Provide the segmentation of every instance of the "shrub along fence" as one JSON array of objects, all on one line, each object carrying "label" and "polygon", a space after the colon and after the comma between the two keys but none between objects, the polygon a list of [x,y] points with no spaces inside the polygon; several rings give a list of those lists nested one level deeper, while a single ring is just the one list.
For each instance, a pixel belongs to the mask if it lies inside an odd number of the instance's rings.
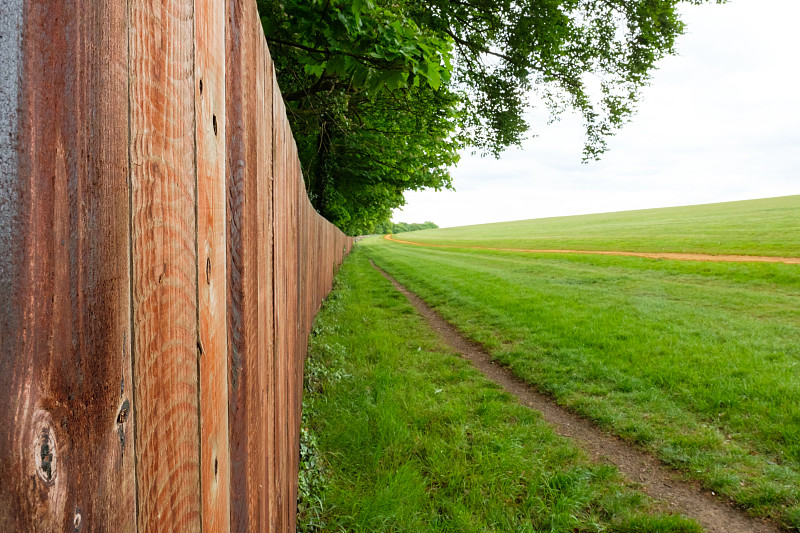
[{"label": "shrub along fence", "polygon": [[0,531],[292,531],[294,524],[303,364],[312,317],[332,284],[333,271],[353,245],[351,240],[320,217],[308,203],[293,141],[254,0],[2,0],[0,16]]}]

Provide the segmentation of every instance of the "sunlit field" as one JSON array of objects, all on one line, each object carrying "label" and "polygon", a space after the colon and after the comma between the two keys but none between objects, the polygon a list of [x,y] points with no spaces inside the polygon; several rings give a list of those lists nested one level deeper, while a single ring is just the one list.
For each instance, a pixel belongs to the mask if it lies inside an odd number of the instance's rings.
[{"label": "sunlit field", "polygon": [[423,243],[448,244],[510,248],[596,250],[761,255],[800,257],[800,195],[776,198],[683,207],[540,219],[421,231],[402,234],[402,239]]},{"label": "sunlit field", "polygon": [[[541,254],[411,246],[374,238],[359,245],[374,261],[439,311],[469,337],[483,344],[491,354],[530,384],[635,445],[644,448],[709,489],[728,496],[754,515],[771,516],[789,527],[800,527],[800,269],[796,264],[712,263],[573,254]],[[421,242],[528,248],[568,248],[800,256],[800,196],[778,199],[445,229],[403,234],[403,239]]]}]

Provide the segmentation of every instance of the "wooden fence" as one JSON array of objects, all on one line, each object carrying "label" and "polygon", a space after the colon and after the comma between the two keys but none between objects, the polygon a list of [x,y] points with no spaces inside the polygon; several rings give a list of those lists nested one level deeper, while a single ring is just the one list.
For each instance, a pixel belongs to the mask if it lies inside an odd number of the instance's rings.
[{"label": "wooden fence", "polygon": [[317,215],[307,200],[293,142],[254,0],[3,0],[0,4],[0,531],[294,531],[303,364],[311,321],[332,282],[333,271],[353,245],[351,240]]}]

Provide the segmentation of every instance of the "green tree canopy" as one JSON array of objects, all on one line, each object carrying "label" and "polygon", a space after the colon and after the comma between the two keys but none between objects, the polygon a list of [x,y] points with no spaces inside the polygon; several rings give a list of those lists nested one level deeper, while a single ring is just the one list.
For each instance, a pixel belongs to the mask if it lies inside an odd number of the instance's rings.
[{"label": "green tree canopy", "polygon": [[495,156],[509,146],[519,145],[530,129],[524,113],[534,106],[546,106],[553,117],[569,108],[581,113],[586,131],[585,159],[597,158],[606,148],[606,138],[631,117],[642,87],[647,84],[659,58],[674,52],[675,39],[685,30],[677,12],[679,3],[700,4],[703,0],[257,0],[299,151],[309,195],[317,210],[348,233],[360,233],[389,218],[391,210],[403,204],[403,191],[453,186],[448,169],[458,161],[458,151],[467,148]]}]

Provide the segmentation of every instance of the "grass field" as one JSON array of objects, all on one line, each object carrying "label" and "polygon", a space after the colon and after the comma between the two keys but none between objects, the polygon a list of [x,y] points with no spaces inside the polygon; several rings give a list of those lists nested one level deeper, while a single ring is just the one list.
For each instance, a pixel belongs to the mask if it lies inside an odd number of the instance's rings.
[{"label": "grass field", "polygon": [[447,244],[511,248],[601,250],[725,254],[764,255],[791,257],[800,257],[800,195],[775,198],[693,206],[530,220],[421,231],[403,234],[401,239],[424,243]]},{"label": "grass field", "polygon": [[[800,269],[796,265],[684,262],[622,257],[525,253],[478,250],[423,248],[374,239],[359,245],[374,261],[417,294],[526,381],[613,432],[646,449],[710,489],[729,496],[753,514],[772,517],[789,527],[800,529]],[[617,236],[605,241],[585,237],[593,230],[579,225],[588,218],[562,219],[577,236],[570,247],[611,247]],[[463,242],[486,244],[487,226],[474,226],[479,238],[469,239],[469,228],[439,231],[446,236],[457,232]],[[792,245],[781,246],[777,240],[757,252],[792,253]],[[743,253],[744,244],[734,242],[737,225],[733,225],[726,252]],[[777,209],[777,220],[767,220],[763,225],[775,228],[787,219],[784,209]],[[670,237],[663,236],[657,246],[636,245],[642,251],[664,250]],[[434,232],[403,234],[414,240],[434,240]],[[720,212],[720,204],[710,207],[710,219]],[[632,233],[619,224],[616,235]],[[714,252],[697,244],[696,253]],[[703,217],[701,207],[695,207],[695,219]],[[800,197],[778,203],[789,205]],[[559,240],[553,247],[567,247]]]},{"label": "grass field", "polygon": [[[554,434],[537,413],[523,407],[442,344],[402,295],[368,265],[364,247],[358,246],[341,268],[335,287],[315,321],[307,364],[301,485],[300,531],[517,532],[695,532],[701,529],[688,519],[656,513],[647,498],[622,482],[614,467],[592,464],[569,441]],[[369,247],[370,253],[393,255],[393,250]]]}]

